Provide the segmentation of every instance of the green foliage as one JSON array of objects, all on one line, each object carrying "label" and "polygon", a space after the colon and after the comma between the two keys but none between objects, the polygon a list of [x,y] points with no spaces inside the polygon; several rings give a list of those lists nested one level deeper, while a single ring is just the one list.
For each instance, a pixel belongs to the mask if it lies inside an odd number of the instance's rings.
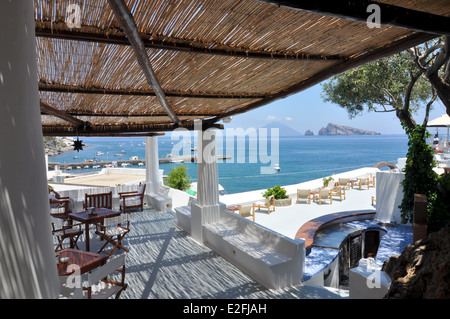
[{"label": "green foliage", "polygon": [[263,193],[263,197],[267,198],[268,197],[274,195],[274,198],[277,199],[284,199],[289,198],[289,197],[285,188],[280,187],[282,186],[277,185],[272,188],[268,188],[266,192]]},{"label": "green foliage", "polygon": [[[350,118],[362,114],[364,110],[371,111],[375,110],[380,111],[391,110],[394,108],[402,108],[405,103],[405,96],[411,80],[410,71],[416,72],[416,66],[406,51],[398,54],[366,64],[333,77],[322,85],[322,97],[324,101],[334,103],[347,110]],[[420,78],[415,84],[411,95],[409,108],[413,112],[425,103],[432,96],[431,85],[424,78]],[[385,109],[386,105],[391,107]]]},{"label": "green foliage", "polygon": [[439,231],[442,227],[447,226],[450,222],[450,174],[443,174],[438,177],[437,184],[437,189],[436,193],[432,194],[429,199],[428,214],[428,218],[427,222],[428,226],[428,232],[434,232]]},{"label": "green foliage", "polygon": [[329,182],[333,180],[333,177],[329,176],[331,177],[326,178],[328,177],[324,177],[323,179],[323,183],[324,187],[327,187],[329,183]]},{"label": "green foliage", "polygon": [[172,169],[168,175],[167,182],[167,186],[184,191],[185,191],[189,188],[191,184],[191,179],[189,175],[188,177],[187,171],[187,167],[183,165],[178,165],[178,166]]},{"label": "green foliage", "polygon": [[424,126],[418,125],[412,128],[409,128],[404,125],[403,126],[409,138],[407,158],[405,168],[405,179],[402,181],[404,197],[400,206],[402,219],[402,223],[412,222],[413,218],[414,200],[414,194],[421,194],[426,195],[428,199],[432,198],[436,192],[437,180],[437,174],[432,170],[435,165],[432,147],[426,143],[426,138],[430,137],[431,135]]}]

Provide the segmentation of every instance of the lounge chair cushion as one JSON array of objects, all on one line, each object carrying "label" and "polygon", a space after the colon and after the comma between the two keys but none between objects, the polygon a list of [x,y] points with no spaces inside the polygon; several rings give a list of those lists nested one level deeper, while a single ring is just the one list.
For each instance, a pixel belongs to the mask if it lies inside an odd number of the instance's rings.
[{"label": "lounge chair cushion", "polygon": [[124,206],[124,199],[126,202],[127,207],[139,205],[141,204],[141,197],[139,196],[136,196],[132,197],[128,197],[120,199],[120,205],[123,206]]}]

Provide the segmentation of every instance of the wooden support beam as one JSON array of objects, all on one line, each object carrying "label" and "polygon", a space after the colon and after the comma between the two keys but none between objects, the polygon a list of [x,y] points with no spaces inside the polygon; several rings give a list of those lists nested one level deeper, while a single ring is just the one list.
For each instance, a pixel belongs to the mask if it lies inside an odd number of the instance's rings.
[{"label": "wooden support beam", "polygon": [[[47,84],[40,80],[39,85],[39,91],[46,92],[76,93],[79,94],[97,94],[114,95],[137,96],[156,96],[155,92],[151,90],[140,90],[118,89],[112,89],[89,87],[85,87],[66,85]],[[267,97],[267,94],[251,93],[227,93],[205,92],[193,92],[171,91],[165,91],[166,97],[195,98],[222,99],[259,99]]]},{"label": "wooden support beam", "polygon": [[148,57],[146,49],[141,38],[134,20],[127,6],[123,0],[108,0],[108,2],[128,38],[135,53],[137,59],[145,75],[148,82],[153,89],[162,107],[175,125],[179,125],[180,121],[168,103],[165,95],[153,70]]},{"label": "wooden support beam", "polygon": [[366,23],[372,11],[367,12],[368,6],[375,3],[380,9],[380,24],[388,26],[404,28],[417,32],[423,32],[438,35],[450,35],[450,18],[443,16],[382,3],[373,1],[363,0],[319,0],[309,1],[287,0],[258,0],[266,3],[270,3],[299,10],[327,16]]},{"label": "wooden support beam", "polygon": [[[123,118],[144,117],[156,117],[167,116],[167,114],[163,112],[156,112],[144,114],[134,113],[104,113],[98,112],[76,111],[66,113],[72,116],[79,116],[102,117],[119,117]],[[193,113],[189,112],[178,112],[177,115],[181,117],[181,116],[188,117],[210,117],[219,116],[221,112],[213,112],[197,112]]]},{"label": "wooden support beam", "polygon": [[[154,40],[142,39],[145,48],[187,52],[198,54],[214,55],[250,59],[283,60],[320,61],[344,61],[349,58],[337,55],[326,55],[302,53],[271,52],[263,50],[258,50],[247,48],[220,48],[211,43],[207,45],[203,44],[204,47],[193,46],[185,41],[181,41],[177,39],[172,39],[164,41],[160,40]],[[67,40],[92,42],[119,45],[131,45],[126,36],[106,35],[103,29],[99,31],[102,33],[91,33],[75,30],[77,29],[63,30],[55,30],[37,27],[35,30],[37,37],[61,39]]]},{"label": "wooden support beam", "polygon": [[46,104],[41,101],[40,103],[40,107],[41,113],[43,113],[49,115],[55,116],[68,122],[78,127],[85,126],[89,126],[90,124],[89,122],[85,122],[71,115],[64,111],[61,111],[53,107]]},{"label": "wooden support beam", "polygon": [[[57,126],[49,125],[42,125],[43,133],[44,136],[73,136],[76,134],[79,136],[119,136],[116,134],[125,134],[128,136],[132,136],[129,134],[149,134],[157,132],[161,132],[172,131],[177,128],[184,128],[188,130],[195,130],[196,128],[193,121],[188,121],[184,122],[180,122],[177,126],[175,123],[158,123],[136,124],[126,124],[104,125],[94,125],[87,127],[81,127],[77,128],[72,126],[64,125]],[[207,123],[203,123],[203,129],[211,128],[222,129],[224,128],[222,124]]]}]

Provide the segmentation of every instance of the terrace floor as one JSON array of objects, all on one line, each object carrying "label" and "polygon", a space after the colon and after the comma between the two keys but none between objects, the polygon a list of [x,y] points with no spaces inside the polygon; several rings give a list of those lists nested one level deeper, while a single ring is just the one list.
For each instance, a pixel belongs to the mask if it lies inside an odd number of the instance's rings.
[{"label": "terrace floor", "polygon": [[[185,232],[176,226],[176,217],[174,212],[157,212],[151,209],[145,209],[144,212],[131,212],[131,231],[124,240],[125,244],[130,250],[127,257],[126,280],[128,287],[121,295],[121,299],[272,299],[333,299],[348,298],[348,291],[305,285],[301,285],[281,290],[270,290],[261,285],[207,247],[197,243]],[[97,236],[91,231],[91,252],[101,243],[96,240]],[[80,248],[84,249],[84,239],[80,238]]]}]

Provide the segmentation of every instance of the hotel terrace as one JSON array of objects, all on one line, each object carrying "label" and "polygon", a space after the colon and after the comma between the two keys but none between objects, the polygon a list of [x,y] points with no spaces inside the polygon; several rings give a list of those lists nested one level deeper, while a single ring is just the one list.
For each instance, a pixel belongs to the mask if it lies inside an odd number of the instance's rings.
[{"label": "hotel terrace", "polygon": [[[223,129],[221,121],[299,92],[354,67],[391,55],[439,36],[450,34],[450,2],[446,0],[312,1],[265,1],[243,0],[206,1],[124,0],[77,1],[71,0],[0,1],[1,46],[0,55],[0,243],[0,298],[58,298],[63,293],[61,277],[73,275],[64,267],[63,252],[55,259],[55,240],[52,234],[46,164],[42,136],[146,136],[145,208],[132,210],[129,218],[130,226],[122,244],[130,250],[125,255],[120,247],[108,258],[94,252],[106,241],[84,228],[77,244],[83,261],[92,258],[91,269],[81,268],[90,277],[103,264],[116,265],[115,255],[126,256],[126,288],[120,296],[129,298],[349,298],[348,290],[340,289],[339,241],[354,233],[383,236],[375,260],[386,260],[379,254],[395,252],[413,239],[408,227],[380,227],[377,219],[384,210],[394,210],[395,201],[389,201],[389,185],[398,185],[398,173],[391,176],[372,168],[342,176],[352,179],[371,173],[377,177],[377,188],[373,185],[366,190],[348,188],[347,195],[357,200],[345,207],[346,200],[320,205],[316,202],[276,208],[277,214],[257,210],[255,222],[227,209],[238,204],[245,208],[255,199],[248,193],[246,199],[219,196],[217,163],[210,154],[197,164],[198,183],[196,200],[189,202],[189,195],[166,187],[161,182],[158,164],[158,136],[179,127],[197,131],[202,150],[215,148],[215,140],[202,133]],[[136,184],[114,188],[63,190],[72,199],[72,213],[83,211],[84,192],[112,192],[112,210],[121,213],[118,192],[137,189]],[[287,230],[279,225],[305,207],[318,209],[316,215]],[[367,273],[354,273],[355,292],[361,296],[381,298],[379,293],[367,290]],[[300,187],[317,188],[316,180],[309,185],[294,185],[288,189],[293,196]],[[386,287],[386,279],[379,273],[379,286]]]}]

